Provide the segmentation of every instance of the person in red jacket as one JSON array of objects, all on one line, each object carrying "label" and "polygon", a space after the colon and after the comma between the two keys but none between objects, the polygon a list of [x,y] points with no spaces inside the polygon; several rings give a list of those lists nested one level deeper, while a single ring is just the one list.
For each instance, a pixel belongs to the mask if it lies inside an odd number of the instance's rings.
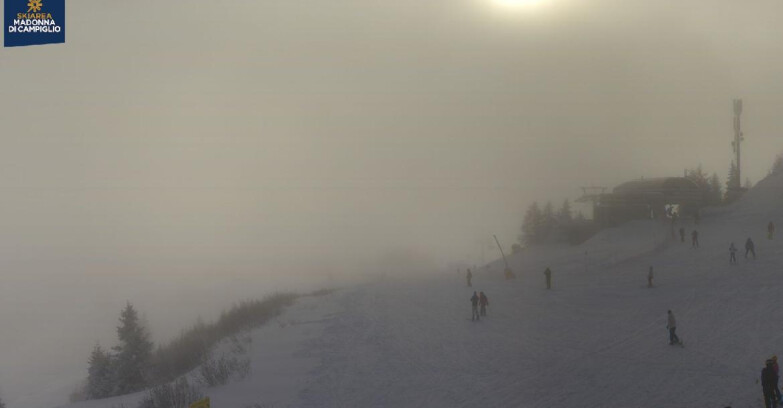
[{"label": "person in red jacket", "polygon": [[479,294],[480,314],[482,316],[486,316],[486,308],[489,304],[488,299],[482,290]]}]

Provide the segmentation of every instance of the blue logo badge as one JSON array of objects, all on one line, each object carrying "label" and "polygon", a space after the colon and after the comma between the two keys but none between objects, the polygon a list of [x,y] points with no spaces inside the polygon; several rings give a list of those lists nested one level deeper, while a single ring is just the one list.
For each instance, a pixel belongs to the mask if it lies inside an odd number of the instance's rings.
[{"label": "blue logo badge", "polygon": [[6,47],[61,43],[65,43],[65,0],[4,0],[5,21],[4,40],[4,46]]}]

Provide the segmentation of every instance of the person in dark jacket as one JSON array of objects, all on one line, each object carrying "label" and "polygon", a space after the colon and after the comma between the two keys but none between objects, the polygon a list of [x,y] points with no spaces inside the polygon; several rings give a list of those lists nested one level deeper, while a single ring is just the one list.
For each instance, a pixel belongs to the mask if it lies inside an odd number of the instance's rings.
[{"label": "person in dark jacket", "polygon": [[734,264],[737,262],[735,254],[737,252],[737,248],[735,246],[733,242],[730,245],[729,249],[730,253],[730,264]]},{"label": "person in dark jacket", "polygon": [[[774,355],[770,358],[773,362],[773,368],[775,375],[779,377],[779,367],[777,361],[777,357],[778,356]],[[779,403],[783,403],[783,398],[782,400],[780,389],[776,381],[775,388],[775,395],[776,401],[777,399]]]},{"label": "person in dark jacket", "polygon": [[766,365],[764,369],[762,369],[761,375],[761,379],[765,408],[777,408],[777,402],[775,388],[777,388],[778,376],[774,370],[774,361],[770,359],[766,361]]},{"label": "person in dark jacket", "polygon": [[676,320],[671,310],[668,310],[667,330],[669,330],[670,338],[670,345],[681,344],[680,340],[676,334]]},{"label": "person in dark jacket", "polygon": [[470,300],[472,304],[472,319],[470,320],[480,320],[480,317],[478,307],[479,297],[475,291],[474,291],[473,295],[470,299]]},{"label": "person in dark jacket", "polygon": [[489,304],[488,299],[484,293],[483,291],[479,292],[480,316],[486,316],[486,308]]},{"label": "person in dark jacket", "polygon": [[467,279],[467,286],[470,287],[472,286],[472,274],[469,268],[467,270],[466,281]]},{"label": "person in dark jacket", "polygon": [[753,259],[756,259],[756,256],[754,248],[754,244],[750,237],[746,240],[745,247],[746,251],[745,256],[746,260],[748,257],[748,253],[750,253],[753,255]]}]

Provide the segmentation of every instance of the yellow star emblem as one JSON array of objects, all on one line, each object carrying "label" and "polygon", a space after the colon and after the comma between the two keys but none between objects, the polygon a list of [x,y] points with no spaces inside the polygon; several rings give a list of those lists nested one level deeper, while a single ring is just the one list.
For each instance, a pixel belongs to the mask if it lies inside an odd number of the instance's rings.
[{"label": "yellow star emblem", "polygon": [[37,12],[41,10],[42,6],[42,0],[30,0],[27,4],[29,8],[27,12]]}]

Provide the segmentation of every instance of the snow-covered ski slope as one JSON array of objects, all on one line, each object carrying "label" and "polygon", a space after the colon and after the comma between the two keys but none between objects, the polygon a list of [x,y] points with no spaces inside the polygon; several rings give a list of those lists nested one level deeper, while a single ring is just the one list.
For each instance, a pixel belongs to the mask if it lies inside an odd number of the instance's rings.
[{"label": "snow-covered ski slope", "polygon": [[[646,220],[603,231],[585,244],[575,247],[534,248],[508,258],[518,278],[510,282],[502,279],[503,261],[496,261],[474,273],[473,288],[466,287],[464,271],[418,276],[402,273],[298,304],[280,318],[281,324],[272,324],[254,332],[253,375],[241,383],[207,390],[215,407],[248,407],[255,403],[273,407],[619,407],[763,407],[758,379],[766,357],[783,352],[783,234],[770,242],[766,237],[766,225],[771,220],[783,229],[783,174],[764,179],[732,207],[705,210],[697,227],[688,218],[681,221],[687,232],[685,244],[671,237],[669,222]],[[484,291],[491,301],[487,317],[479,322],[470,321],[470,297],[474,289]],[[674,311],[685,348],[669,346],[665,312]],[[744,259],[744,241],[750,236],[756,244],[757,260]],[[70,407],[112,407],[118,400],[74,404]],[[730,265],[728,248],[732,240],[739,249],[737,265]],[[701,248],[692,249],[689,236],[694,227],[699,229]],[[551,267],[553,290],[546,290],[543,269]],[[648,266],[655,267],[654,288],[646,288]]]}]

